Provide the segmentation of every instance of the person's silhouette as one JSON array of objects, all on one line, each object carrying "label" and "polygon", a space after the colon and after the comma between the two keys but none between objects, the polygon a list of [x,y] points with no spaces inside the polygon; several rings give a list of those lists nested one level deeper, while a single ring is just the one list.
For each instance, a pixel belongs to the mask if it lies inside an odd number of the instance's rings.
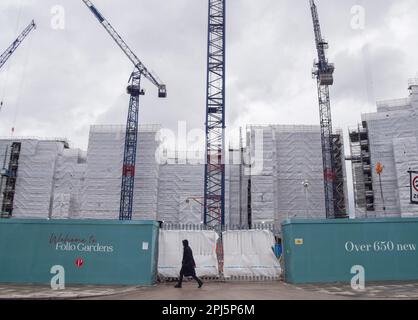
[{"label": "person's silhouette", "polygon": [[196,266],[193,256],[192,250],[189,246],[188,240],[183,240],[184,251],[183,252],[182,267],[180,273],[179,281],[175,288],[182,288],[182,284],[183,278],[184,276],[188,277],[190,276],[195,280],[196,280],[200,288],[202,287],[203,283],[196,275],[196,274],[195,270]]}]

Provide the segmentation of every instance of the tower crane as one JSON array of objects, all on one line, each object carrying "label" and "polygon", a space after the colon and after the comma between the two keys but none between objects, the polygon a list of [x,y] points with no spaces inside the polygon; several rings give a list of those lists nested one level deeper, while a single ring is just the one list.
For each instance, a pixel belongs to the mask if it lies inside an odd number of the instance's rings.
[{"label": "tower crane", "polygon": [[[36,29],[36,25],[33,19],[30,24],[26,27],[18,37],[6,50],[0,57],[0,70],[24,40],[27,36],[32,30]],[[3,101],[1,101],[0,104],[0,112],[3,106]]]},{"label": "tower crane", "polygon": [[146,94],[141,87],[141,79],[143,76],[158,88],[158,98],[164,98],[167,96],[166,87],[153,73],[149,71],[141,61],[129,47],[108,21],[107,21],[90,0],[82,0],[105,29],[133,64],[135,68],[130,77],[129,84],[127,88],[127,92],[130,96],[130,100],[128,114],[125,139],[124,154],[122,174],[122,181],[119,218],[121,220],[132,220],[132,214],[135,176],[136,170],[136,156],[138,136],[139,96]]},{"label": "tower crane", "polygon": [[209,0],[208,35],[207,89],[206,112],[206,156],[205,173],[204,196],[204,222],[206,226],[220,230],[225,223],[225,8],[226,0]]},{"label": "tower crane", "polygon": [[324,175],[325,206],[326,210],[326,215],[328,219],[336,218],[336,196],[337,190],[335,182],[336,173],[335,168],[335,158],[333,145],[334,141],[331,112],[329,86],[333,86],[334,80],[333,74],[335,69],[333,64],[328,62],[326,55],[326,49],[328,49],[328,43],[322,38],[320,23],[317,8],[314,0],[310,0],[310,4],[313,22],[318,58],[314,63],[313,75],[317,81],[320,116],[321,138]]},{"label": "tower crane", "polygon": [[7,61],[28,35],[33,29],[36,29],[36,25],[33,19],[30,24],[26,27],[18,37],[6,50],[0,57],[0,69],[2,68]]}]

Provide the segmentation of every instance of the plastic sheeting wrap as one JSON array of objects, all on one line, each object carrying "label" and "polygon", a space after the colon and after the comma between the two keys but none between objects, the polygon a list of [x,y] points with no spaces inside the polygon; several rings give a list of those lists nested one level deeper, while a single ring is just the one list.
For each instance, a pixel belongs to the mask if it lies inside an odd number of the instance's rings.
[{"label": "plastic sheeting wrap", "polygon": [[[10,146],[12,142],[21,142],[22,145],[19,160],[14,201],[13,217],[18,218],[48,218],[51,212],[52,190],[57,160],[58,156],[62,154],[64,149],[64,143],[60,141],[48,140],[26,139],[13,139],[9,140],[2,140],[0,144],[2,145],[2,162],[3,162],[6,145]],[[9,155],[6,159],[6,166],[8,166],[9,160]]]},{"label": "plastic sheeting wrap", "polygon": [[[293,217],[316,217],[321,218],[325,217],[325,210],[323,180],[323,168],[320,130],[319,126],[249,126],[250,137],[249,146],[252,157],[253,167],[260,170],[251,169],[251,193],[252,217],[253,223],[269,223],[274,222],[279,230],[282,220]],[[306,190],[303,184],[306,180],[309,184]]]},{"label": "plastic sheeting wrap", "polygon": [[166,164],[160,166],[159,186],[158,195],[158,220],[171,223],[196,224],[200,224],[202,220],[202,205],[192,199],[195,197],[202,197],[204,192],[203,190],[204,182],[204,165],[195,164]]},{"label": "plastic sheeting wrap", "polygon": [[70,217],[70,211],[71,195],[67,193],[55,193],[53,199],[52,214],[52,218],[57,219],[69,219]]},{"label": "plastic sheeting wrap", "polygon": [[[403,99],[389,100],[377,102],[377,112],[362,114],[362,121],[367,123],[372,169],[372,179],[374,195],[374,204],[375,210],[371,212],[360,212],[365,210],[364,206],[359,208],[360,216],[393,217],[409,217],[418,215],[418,208],[410,204],[409,179],[408,170],[418,170],[418,129],[416,125],[418,118],[418,85],[410,85],[410,97]],[[363,172],[359,171],[354,177],[355,183],[362,186],[358,188],[360,192],[365,193]],[[379,161],[383,166],[383,172],[381,178],[384,202],[381,193],[379,177],[375,170],[375,166]],[[382,210],[385,203],[386,210]]]},{"label": "plastic sheeting wrap", "polygon": [[83,218],[104,219],[117,219],[119,213],[120,199],[121,177],[123,161],[124,136],[122,127],[93,127],[90,128],[89,144],[87,155],[87,168],[85,178],[84,192],[81,201],[81,209]]},{"label": "plastic sheeting wrap", "polygon": [[245,167],[234,162],[234,156],[239,164],[241,155],[239,151],[230,151],[230,164],[226,168],[226,192],[225,190],[226,221],[229,221],[229,225],[248,225],[248,215],[247,211],[248,205],[247,206],[248,198],[248,177],[245,176]]},{"label": "plastic sheeting wrap", "polygon": [[275,168],[276,158],[275,138],[274,131],[270,126],[257,126],[255,127],[251,127],[250,136],[251,138],[249,147],[251,151],[252,158],[251,183],[251,199],[252,219],[253,223],[270,222],[274,222],[276,214],[275,192],[276,186],[275,182],[276,172]]},{"label": "plastic sheeting wrap", "polygon": [[281,271],[279,262],[274,253],[273,249],[275,242],[273,234],[267,230],[241,230],[237,231],[228,231],[223,233],[224,257],[224,275],[226,278],[231,277],[258,277],[279,278]]},{"label": "plastic sheeting wrap", "polygon": [[412,217],[418,217],[418,206],[410,203],[410,175],[408,171],[414,169],[414,170],[418,169],[418,147],[417,140],[414,136],[409,138],[394,139],[393,143],[394,145],[394,149],[395,161],[398,185],[402,218],[403,217],[407,218]]},{"label": "plastic sheeting wrap", "polygon": [[196,266],[196,274],[200,277],[218,277],[218,265],[216,251],[216,245],[218,238],[217,232],[211,231],[194,231],[160,230],[159,241],[159,254],[158,271],[160,275],[165,278],[178,278],[181,267],[181,265],[183,254],[183,248],[182,241],[187,239],[192,250]]},{"label": "plastic sheeting wrap", "polygon": [[[81,206],[82,216],[86,218],[105,219],[115,219],[119,217],[121,181],[125,134],[125,126],[91,126],[87,157],[87,167],[84,190]],[[159,166],[155,156],[160,143],[156,140],[160,126],[152,125],[150,126],[140,126],[138,137],[138,141],[133,210],[133,219],[146,220],[157,220],[158,187]]]},{"label": "plastic sheeting wrap", "polygon": [[59,156],[57,162],[56,171],[54,177],[53,202],[52,213],[52,218],[70,218],[79,217],[81,212],[81,200],[83,192],[85,172],[87,167],[86,162],[85,153],[78,149],[65,149],[62,155]]},{"label": "plastic sheeting wrap", "polygon": [[[418,119],[416,111],[406,104],[403,108],[395,105],[393,109],[381,109],[386,111],[363,115],[362,120],[367,122],[369,137],[371,160],[373,167],[379,162],[383,164],[384,170],[381,176],[383,193],[385,202],[386,212],[383,209],[383,202],[381,197],[379,177],[373,169],[372,172],[375,207],[375,212],[377,216],[390,216],[399,217],[402,213],[401,203],[407,195],[406,201],[409,201],[409,195],[400,191],[400,181],[404,180],[405,172],[399,172],[406,167],[402,164],[405,160],[404,152],[415,148],[413,144],[404,144],[401,139],[418,137],[418,132],[416,125]],[[390,101],[386,103],[390,105]],[[412,167],[412,170],[417,169]]]}]

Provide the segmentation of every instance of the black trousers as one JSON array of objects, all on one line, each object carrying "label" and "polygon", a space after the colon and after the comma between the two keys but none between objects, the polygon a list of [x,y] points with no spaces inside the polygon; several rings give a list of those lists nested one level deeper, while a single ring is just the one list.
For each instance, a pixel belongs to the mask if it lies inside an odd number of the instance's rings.
[{"label": "black trousers", "polygon": [[[185,275],[183,268],[180,272],[180,275],[178,284],[181,285],[182,285],[183,279]],[[202,282],[196,275],[194,271],[191,275],[187,275],[190,276],[200,285]]]}]

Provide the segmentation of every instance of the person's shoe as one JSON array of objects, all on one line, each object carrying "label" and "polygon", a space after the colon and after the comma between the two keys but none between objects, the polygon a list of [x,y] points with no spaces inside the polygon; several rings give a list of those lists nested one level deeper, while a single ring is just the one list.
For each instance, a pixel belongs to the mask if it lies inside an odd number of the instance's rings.
[{"label": "person's shoe", "polygon": [[201,282],[200,280],[198,287],[198,288],[202,288],[203,284],[202,280]]},{"label": "person's shoe", "polygon": [[177,288],[182,288],[182,285],[178,284],[174,287]]}]

